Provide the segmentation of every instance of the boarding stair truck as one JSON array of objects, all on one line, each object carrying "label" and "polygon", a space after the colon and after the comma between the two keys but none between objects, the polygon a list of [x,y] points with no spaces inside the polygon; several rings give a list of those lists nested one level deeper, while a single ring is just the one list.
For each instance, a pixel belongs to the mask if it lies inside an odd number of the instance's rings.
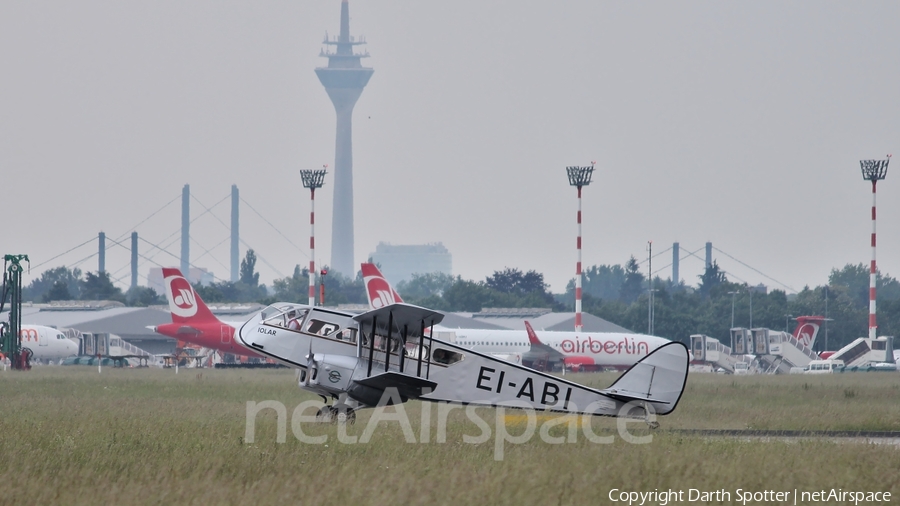
[{"label": "boarding stair truck", "polygon": [[882,336],[874,339],[868,338],[858,338],[842,348],[828,358],[832,360],[840,360],[844,362],[845,367],[849,368],[867,363],[894,363],[894,355],[893,336]]},{"label": "boarding stair truck", "polygon": [[764,328],[751,329],[752,340],[760,371],[767,374],[789,374],[794,367],[804,368],[813,360],[819,359],[817,354],[794,336],[782,331],[774,331]]},{"label": "boarding stair truck", "polygon": [[691,350],[694,362],[705,363],[710,365],[715,369],[722,368],[727,374],[733,374],[735,370],[735,364],[742,361],[737,357],[733,356],[731,348],[720,343],[717,339],[701,334],[691,335]]}]

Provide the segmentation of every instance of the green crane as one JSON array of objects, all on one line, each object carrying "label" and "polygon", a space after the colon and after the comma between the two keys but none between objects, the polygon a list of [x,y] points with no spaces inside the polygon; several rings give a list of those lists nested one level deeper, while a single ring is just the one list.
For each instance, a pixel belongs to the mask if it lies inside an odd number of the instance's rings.
[{"label": "green crane", "polygon": [[30,261],[27,255],[4,255],[4,270],[2,294],[0,294],[0,312],[2,312],[8,297],[10,301],[9,322],[0,322],[0,352],[10,359],[12,367],[19,370],[25,370],[30,369],[30,352],[23,353],[21,344],[22,306],[22,280],[21,275],[23,271],[22,262],[28,262],[30,267]]}]

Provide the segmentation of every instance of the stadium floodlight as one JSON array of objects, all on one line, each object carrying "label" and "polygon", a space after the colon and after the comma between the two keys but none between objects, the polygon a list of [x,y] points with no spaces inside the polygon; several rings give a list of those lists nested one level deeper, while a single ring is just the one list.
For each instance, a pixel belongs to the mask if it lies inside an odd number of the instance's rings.
[{"label": "stadium floodlight", "polygon": [[577,243],[577,259],[575,283],[575,327],[577,333],[582,330],[582,313],[581,309],[582,301],[582,276],[581,239],[581,225],[582,221],[581,216],[581,193],[582,187],[590,184],[595,162],[592,161],[590,166],[570,166],[566,168],[570,185],[577,187],[578,208],[577,213],[577,224],[578,228]]},{"label": "stadium floodlight", "polygon": [[871,245],[872,253],[870,267],[869,306],[869,339],[875,339],[877,334],[876,313],[876,186],[878,181],[885,178],[891,155],[889,154],[885,160],[860,160],[860,165],[863,179],[872,182],[872,196],[873,200],[872,204],[871,217],[872,222]]},{"label": "stadium floodlight", "polygon": [[310,189],[311,199],[310,224],[311,228],[310,243],[309,283],[308,294],[310,306],[315,306],[315,253],[314,230],[315,226],[314,211],[314,198],[315,190],[322,187],[324,183],[324,178],[327,172],[327,163],[323,168],[314,170],[306,169],[300,171],[302,182],[304,187]]}]

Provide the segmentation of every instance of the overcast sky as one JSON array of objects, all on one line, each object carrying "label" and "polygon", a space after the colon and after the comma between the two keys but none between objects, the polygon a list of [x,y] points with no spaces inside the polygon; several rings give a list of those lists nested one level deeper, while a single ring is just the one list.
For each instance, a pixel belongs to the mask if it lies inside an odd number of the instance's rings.
[{"label": "overcast sky", "polygon": [[[798,289],[825,283],[831,268],[869,261],[871,187],[860,177],[859,160],[900,152],[900,2],[678,2],[350,1],[351,33],[365,36],[374,74],[356,106],[353,125],[356,262],[364,261],[380,240],[398,245],[442,242],[452,252],[454,273],[476,281],[506,266],[542,272],[554,291],[562,291],[575,270],[576,191],[567,184],[565,166],[597,163],[593,183],[584,190],[583,264],[622,264],[632,255],[645,260],[648,239],[659,252],[680,241],[683,254],[703,248],[705,241],[764,274],[755,272],[716,250],[714,257],[735,281]],[[334,164],[335,113],[313,69],[328,62],[318,56],[324,34],[339,33],[339,0],[245,2],[217,1],[95,2],[0,2],[0,163],[3,187],[0,253],[29,253],[33,267],[26,284],[47,268],[63,265],[97,270],[96,240],[75,249],[102,230],[109,236],[106,267],[124,288],[130,281],[130,252],[111,243],[137,229],[145,255],[155,243],[179,255],[180,199],[183,184],[191,184],[193,217],[220,203],[193,224],[192,261],[228,280],[229,194],[232,183],[262,218],[244,204],[241,215],[242,239],[259,253],[261,281],[267,283],[308,262],[309,198],[297,170]],[[878,265],[883,273],[900,276],[900,172],[895,165],[879,187]],[[317,258],[330,260],[331,179],[317,195]],[[701,259],[683,259],[680,277],[693,286],[703,267]],[[140,265],[142,279],[153,264],[178,265],[178,258],[158,252]],[[672,262],[669,252],[653,260],[654,272]]]}]

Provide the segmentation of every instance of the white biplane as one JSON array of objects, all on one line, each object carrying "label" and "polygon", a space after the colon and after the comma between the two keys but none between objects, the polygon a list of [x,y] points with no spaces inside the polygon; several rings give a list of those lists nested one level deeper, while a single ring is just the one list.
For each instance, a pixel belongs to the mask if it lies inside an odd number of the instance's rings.
[{"label": "white biplane", "polygon": [[433,310],[401,303],[389,305],[357,315],[322,308],[290,303],[276,303],[252,318],[239,329],[239,339],[247,347],[286,365],[299,368],[299,387],[335,401],[318,412],[319,419],[352,422],[358,409],[412,399],[431,401],[544,410],[567,413],[644,418],[652,427],[658,425],[649,419],[650,414],[666,415],[674,410],[682,394],[687,376],[689,357],[687,347],[677,341],[664,344],[635,364],[606,389],[598,390],[434,338],[427,329],[441,322],[443,315]]}]

